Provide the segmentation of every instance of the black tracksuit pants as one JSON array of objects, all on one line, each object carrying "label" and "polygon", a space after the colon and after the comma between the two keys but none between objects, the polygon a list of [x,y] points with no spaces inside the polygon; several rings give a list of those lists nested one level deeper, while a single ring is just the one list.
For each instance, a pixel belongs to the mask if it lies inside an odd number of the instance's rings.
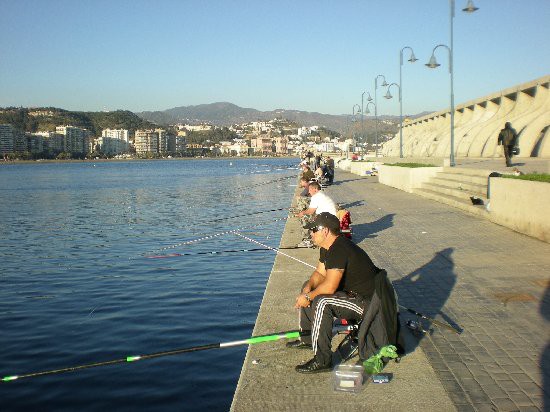
[{"label": "black tracksuit pants", "polygon": [[353,297],[349,296],[346,292],[339,291],[331,295],[320,295],[315,297],[312,303],[309,307],[300,309],[299,319],[300,325],[300,329],[304,331],[311,331],[311,336],[305,336],[300,339],[304,342],[312,344],[316,359],[320,364],[325,365],[330,364],[332,359],[331,342],[333,336],[332,331],[334,318],[352,320],[359,322],[362,320],[364,312],[368,307],[368,302],[357,296]]}]

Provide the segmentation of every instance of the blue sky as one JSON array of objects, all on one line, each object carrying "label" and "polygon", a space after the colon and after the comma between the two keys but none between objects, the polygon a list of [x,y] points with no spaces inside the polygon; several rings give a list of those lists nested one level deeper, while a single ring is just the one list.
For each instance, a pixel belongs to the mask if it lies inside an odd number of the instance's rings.
[{"label": "blue sky", "polygon": [[[350,114],[354,104],[361,104],[361,92],[368,91],[374,96],[374,78],[380,73],[390,82],[399,82],[399,51],[405,46],[412,47],[419,61],[413,64],[404,61],[402,82],[404,114],[441,110],[450,106],[448,52],[440,47],[435,54],[442,66],[434,70],[424,67],[437,43],[449,45],[449,0],[355,0],[341,1],[279,0],[0,0],[0,106],[53,106],[71,110],[91,111],[125,109],[133,111],[162,110],[174,107],[226,101],[260,110],[292,109],[333,114]],[[475,0],[478,11],[472,14],[462,13],[467,0],[456,0],[456,15],[454,21],[454,91],[457,104],[550,74],[550,0]],[[385,88],[378,87],[378,114],[399,114],[398,99],[384,100]]]}]

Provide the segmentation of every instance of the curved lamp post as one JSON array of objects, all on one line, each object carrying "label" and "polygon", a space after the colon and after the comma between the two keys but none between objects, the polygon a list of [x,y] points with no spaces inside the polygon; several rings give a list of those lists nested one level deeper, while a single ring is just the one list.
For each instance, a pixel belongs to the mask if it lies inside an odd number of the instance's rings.
[{"label": "curved lamp post", "polygon": [[[433,49],[431,58],[430,59],[426,66],[430,68],[435,68],[439,66],[435,57],[435,50],[439,47],[444,47],[448,49],[449,55],[450,89],[451,87],[450,94],[451,105],[450,122],[451,120],[450,133],[451,144],[450,153],[450,166],[455,167],[454,144],[454,99],[453,76],[453,24],[455,12],[455,0],[449,0],[450,12],[450,47],[443,44],[438,45]],[[468,0],[466,7],[462,10],[467,13],[472,13],[479,9],[473,5],[473,0]]]},{"label": "curved lamp post", "polygon": [[[415,56],[412,48],[408,46],[404,46],[400,51],[400,60],[399,83],[399,91],[400,113],[400,158],[403,158],[403,142],[402,129],[403,125],[402,114],[402,84],[403,86],[402,77],[403,55],[404,50],[409,49],[411,53],[408,60],[411,64],[419,60]],[[389,94],[389,87],[388,92]]]},{"label": "curved lamp post", "polygon": [[372,99],[369,94],[368,102],[367,103],[365,107],[365,114],[369,114],[371,113],[369,109],[369,105],[373,105],[375,107],[375,111],[376,111],[376,107],[375,103],[373,103]]},{"label": "curved lamp post", "polygon": [[375,95],[374,99],[375,111],[375,144],[376,146],[375,157],[378,157],[378,127],[377,108],[377,94],[378,82],[378,78],[381,77],[383,78],[383,82],[381,86],[384,87],[388,86],[388,83],[387,83],[384,75],[378,74],[375,78],[375,89],[374,93]]},{"label": "curved lamp post", "polygon": [[398,87],[399,92],[400,112],[400,155],[401,159],[403,157],[402,144],[403,140],[402,139],[402,128],[403,124],[402,115],[402,97],[401,86],[394,82],[387,86],[388,87],[386,95],[384,96],[386,99],[390,99],[393,97],[390,92],[391,86],[396,85],[394,86]]}]

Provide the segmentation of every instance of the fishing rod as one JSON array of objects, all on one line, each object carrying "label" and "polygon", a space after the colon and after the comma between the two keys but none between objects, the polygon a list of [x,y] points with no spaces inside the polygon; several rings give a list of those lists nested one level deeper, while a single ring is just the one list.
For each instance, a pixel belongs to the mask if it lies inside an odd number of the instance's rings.
[{"label": "fishing rod", "polygon": [[[248,252],[263,251],[269,251],[269,249],[263,248],[240,249],[234,250],[210,251],[187,253],[173,253],[165,255],[153,255],[145,256],[145,258],[154,259],[168,258],[185,256],[202,255],[212,255],[226,253]],[[299,247],[296,246],[292,247],[282,247],[278,249],[298,249]]]},{"label": "fishing rod", "polygon": [[[450,325],[446,324],[414,310],[406,307],[398,303],[397,305],[404,310],[430,322],[438,326],[443,327],[456,333],[460,335],[461,332]],[[270,247],[248,237],[238,233],[233,233],[252,242],[260,245],[269,249],[299,262],[311,268],[316,269],[316,267],[287,254],[279,251],[278,249]]]},{"label": "fishing rod", "polygon": [[[265,225],[266,223],[264,222],[259,224],[246,226],[235,229],[225,231],[212,234],[205,234],[205,236],[187,241],[172,245],[156,249],[145,253],[161,252],[165,250],[173,249],[182,246],[191,244],[205,240],[210,239],[238,231],[249,230],[247,229],[257,228]],[[284,217],[271,220],[270,222],[275,222],[288,219],[288,216]],[[146,253],[141,255],[141,257],[147,257]]]},{"label": "fishing rod", "polygon": [[238,187],[235,188],[231,191],[234,192],[242,191],[246,190],[260,186],[267,185],[273,183],[280,182],[280,181],[292,178],[296,178],[296,174],[291,174],[293,175],[284,176],[280,178],[274,179],[269,181],[259,182],[251,185]]},{"label": "fishing rod", "polygon": [[153,353],[141,355],[133,355],[122,358],[74,366],[35,372],[18,375],[9,375],[0,379],[0,382],[9,382],[21,379],[69,372],[103,366],[125,363],[131,363],[136,361],[176,355],[189,352],[193,352],[212,349],[219,349],[244,345],[249,345],[285,339],[292,339],[309,335],[310,331],[289,330],[289,331],[279,332],[265,335],[253,336],[247,339],[222,343],[216,343]]},{"label": "fishing rod", "polygon": [[207,222],[211,223],[212,222],[217,222],[230,219],[244,217],[248,217],[248,216],[260,214],[272,212],[285,210],[289,210],[289,208],[277,208],[279,209],[274,209],[258,211],[240,215],[232,216],[221,218],[210,220]]}]

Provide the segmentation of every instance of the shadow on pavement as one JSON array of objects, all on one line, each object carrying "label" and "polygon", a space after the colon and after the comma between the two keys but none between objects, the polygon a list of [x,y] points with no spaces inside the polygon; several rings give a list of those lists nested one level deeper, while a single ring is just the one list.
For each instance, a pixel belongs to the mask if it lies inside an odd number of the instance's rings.
[{"label": "shadow on pavement", "polygon": [[362,206],[365,204],[363,200],[357,200],[359,201],[354,201],[349,203],[341,204],[340,206],[345,209],[348,209],[354,207]]},{"label": "shadow on pavement", "polygon": [[[542,354],[541,361],[541,372],[543,384],[544,410],[549,411],[550,409],[550,341],[547,341],[545,348]],[[550,321],[550,285],[546,289],[541,302],[540,308],[540,312],[542,316],[546,321]]]},{"label": "shadow on pavement", "polygon": [[393,222],[395,214],[393,213],[385,216],[373,222],[355,225],[352,225],[353,231],[353,241],[358,244],[365,239],[377,237],[375,234],[387,229],[393,226]]},{"label": "shadow on pavement", "polygon": [[335,186],[343,183],[352,182],[356,181],[363,180],[362,178],[359,178],[355,179],[351,179],[335,181],[331,184],[334,185],[336,185]]},{"label": "shadow on pavement", "polygon": [[[454,262],[452,258],[453,248],[447,248],[435,253],[434,257],[429,262],[402,278],[392,282],[399,298],[399,304],[416,311],[426,316],[435,319],[439,314],[445,321],[458,330],[462,330],[451,318],[441,312],[456,283],[456,275],[454,271]],[[407,320],[421,321],[418,317],[401,310],[402,333],[404,331],[406,354],[414,351],[424,335],[418,335],[411,339],[412,333],[404,326]],[[422,320],[422,327],[427,330],[439,327],[426,320]]]}]

